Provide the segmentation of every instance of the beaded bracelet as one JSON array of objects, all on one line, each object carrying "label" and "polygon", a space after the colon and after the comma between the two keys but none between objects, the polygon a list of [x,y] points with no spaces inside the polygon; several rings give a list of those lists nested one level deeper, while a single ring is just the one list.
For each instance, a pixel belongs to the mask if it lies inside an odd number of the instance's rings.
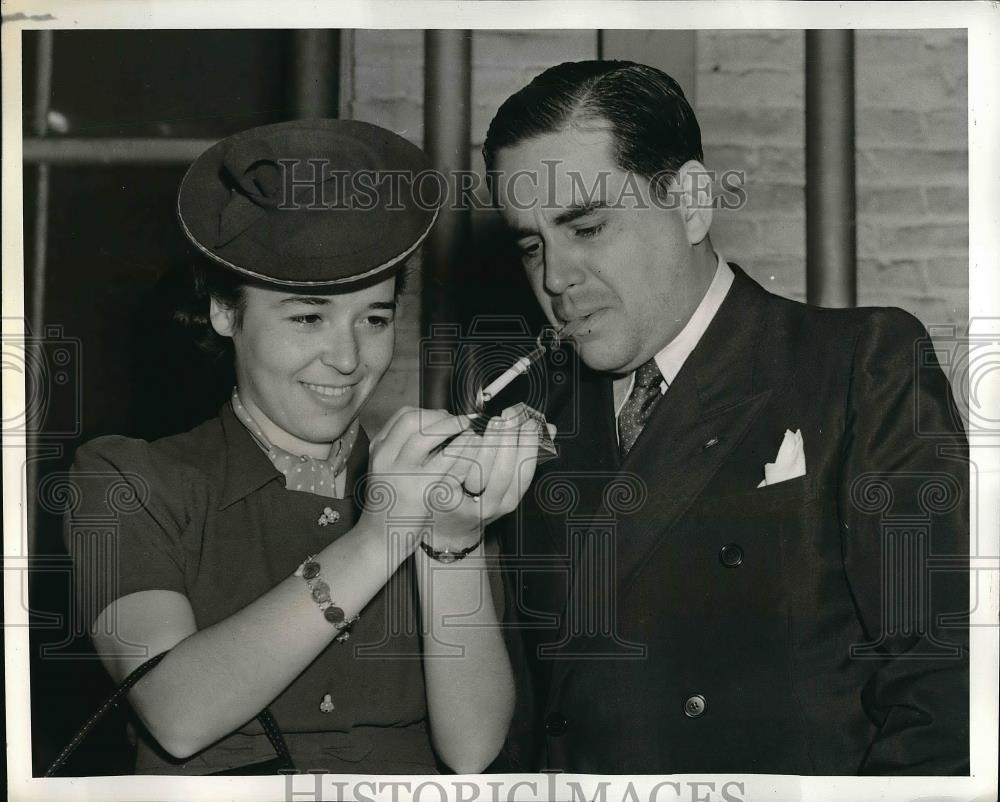
[{"label": "beaded bracelet", "polygon": [[343,642],[349,638],[350,629],[360,616],[356,615],[346,620],[344,611],[333,603],[330,594],[330,586],[320,577],[321,567],[313,555],[309,555],[293,574],[303,578],[310,591],[312,597],[322,611],[325,619],[335,627],[339,633],[334,640]]},{"label": "beaded bracelet", "polygon": [[426,555],[432,559],[442,563],[449,564],[465,558],[471,553],[478,548],[483,541],[483,537],[471,546],[454,552],[447,549],[441,550],[435,549],[424,541],[420,541],[419,545]]}]

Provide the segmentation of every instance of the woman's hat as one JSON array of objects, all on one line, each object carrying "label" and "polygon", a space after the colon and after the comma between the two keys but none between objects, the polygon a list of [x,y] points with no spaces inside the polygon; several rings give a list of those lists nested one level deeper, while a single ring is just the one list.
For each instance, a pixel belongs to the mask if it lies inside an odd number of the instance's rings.
[{"label": "woman's hat", "polygon": [[423,241],[437,217],[441,188],[425,153],[405,139],[376,125],[350,120],[299,120],[254,128],[236,134],[214,145],[194,161],[181,182],[176,206],[184,234],[210,259],[251,278],[282,286],[322,288],[380,279],[398,269]]}]

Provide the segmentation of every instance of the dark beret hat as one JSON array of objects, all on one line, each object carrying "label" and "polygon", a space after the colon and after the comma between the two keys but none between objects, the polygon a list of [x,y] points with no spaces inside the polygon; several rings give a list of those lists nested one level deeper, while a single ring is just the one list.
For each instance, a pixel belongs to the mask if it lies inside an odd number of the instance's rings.
[{"label": "dark beret hat", "polygon": [[440,183],[421,180],[420,175],[431,168],[427,155],[407,140],[381,127],[358,121],[313,119],[267,125],[239,132],[209,148],[191,165],[181,183],[176,206],[183,231],[202,253],[227,267],[255,279],[282,286],[324,288],[387,277],[402,266],[427,235],[438,214]]}]

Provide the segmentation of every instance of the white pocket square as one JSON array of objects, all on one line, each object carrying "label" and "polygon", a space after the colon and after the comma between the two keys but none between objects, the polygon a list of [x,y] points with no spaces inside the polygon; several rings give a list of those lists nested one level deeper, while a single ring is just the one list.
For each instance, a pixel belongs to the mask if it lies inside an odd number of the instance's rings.
[{"label": "white pocket square", "polygon": [[793,431],[787,430],[774,462],[764,464],[764,478],[757,486],[758,488],[775,484],[807,474],[804,452],[803,439],[800,430]]}]

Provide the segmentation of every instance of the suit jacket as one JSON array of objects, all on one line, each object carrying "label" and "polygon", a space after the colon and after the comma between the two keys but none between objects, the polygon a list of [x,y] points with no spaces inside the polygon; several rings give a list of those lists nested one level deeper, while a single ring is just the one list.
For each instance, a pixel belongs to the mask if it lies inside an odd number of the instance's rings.
[{"label": "suit jacket", "polygon": [[[624,462],[618,459],[610,378],[563,362],[544,411],[558,427],[559,457],[541,466],[519,510],[501,524],[509,644],[519,679],[518,711],[503,758],[504,769],[607,773],[741,772],[803,774],[968,774],[968,628],[968,445],[948,386],[921,324],[900,309],[824,310],[770,295],[735,266],[736,280],[714,320],[664,395]],[[765,462],[773,461],[786,429],[802,430],[807,475],[758,489]]]}]

